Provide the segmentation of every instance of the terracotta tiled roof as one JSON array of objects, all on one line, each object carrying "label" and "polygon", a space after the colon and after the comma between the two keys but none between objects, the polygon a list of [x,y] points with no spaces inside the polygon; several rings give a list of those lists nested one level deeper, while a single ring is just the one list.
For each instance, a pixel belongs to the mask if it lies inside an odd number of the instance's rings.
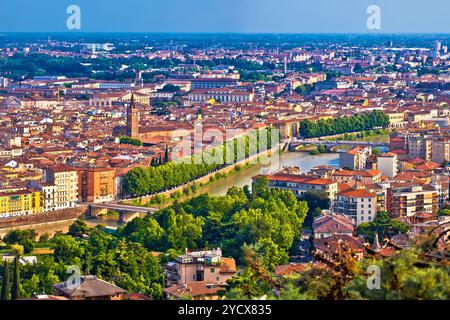
[{"label": "terracotta tiled roof", "polygon": [[381,171],[373,169],[369,169],[371,170],[364,170],[366,171],[360,170],[339,170],[334,172],[333,175],[336,176],[356,176],[371,177],[375,177],[381,174]]},{"label": "terracotta tiled roof", "polygon": [[278,174],[268,175],[260,175],[253,177],[255,179],[262,176],[266,177],[271,181],[283,181],[303,184],[316,185],[327,185],[335,183],[333,180],[329,179],[312,177],[313,176],[307,176],[288,174],[282,174],[276,173]]},{"label": "terracotta tiled roof", "polygon": [[127,291],[123,289],[105,281],[97,278],[94,276],[83,276],[78,286],[69,287],[67,282],[65,282],[54,285],[55,288],[64,293],[64,295],[73,298],[92,298],[99,297],[114,296],[125,293]]},{"label": "terracotta tiled roof", "polygon": [[218,295],[218,293],[224,289],[223,287],[215,284],[209,284],[205,281],[198,281],[196,282],[189,282],[185,284],[176,284],[164,289],[164,292],[170,296],[177,297],[175,298],[188,297],[209,296],[213,296]]},{"label": "terracotta tiled roof", "polygon": [[236,263],[234,259],[232,258],[221,257],[221,269],[220,273],[236,273]]},{"label": "terracotta tiled roof", "polygon": [[314,240],[314,244],[315,248],[323,252],[328,253],[335,253],[338,247],[338,244],[341,242],[345,243],[349,248],[355,252],[364,252],[365,248],[363,242],[357,238],[351,236],[345,235],[334,235],[326,238],[316,239]]},{"label": "terracotta tiled roof", "polygon": [[290,264],[278,266],[275,267],[275,275],[278,276],[286,276],[294,274],[303,272],[311,268],[309,264],[301,263],[290,263]]},{"label": "terracotta tiled roof", "polygon": [[351,197],[358,198],[363,198],[376,197],[376,194],[375,194],[371,192],[366,189],[349,189],[351,190],[346,190],[342,191],[337,194],[339,196]]},{"label": "terracotta tiled roof", "polygon": [[391,257],[396,255],[397,254],[395,248],[391,247],[384,247],[376,253],[383,257]]},{"label": "terracotta tiled roof", "polygon": [[352,187],[351,185],[345,182],[341,182],[343,183],[339,183],[338,186],[338,191],[340,192],[342,191],[351,189]]},{"label": "terracotta tiled roof", "polygon": [[122,300],[151,300],[153,299],[140,293],[134,292],[136,293],[127,294],[122,297]]},{"label": "terracotta tiled roof", "polygon": [[313,223],[313,228],[314,232],[325,233],[325,232],[330,233],[353,233],[354,229],[353,224],[351,219],[343,215],[337,214],[332,214],[330,215],[323,215],[316,218]]}]

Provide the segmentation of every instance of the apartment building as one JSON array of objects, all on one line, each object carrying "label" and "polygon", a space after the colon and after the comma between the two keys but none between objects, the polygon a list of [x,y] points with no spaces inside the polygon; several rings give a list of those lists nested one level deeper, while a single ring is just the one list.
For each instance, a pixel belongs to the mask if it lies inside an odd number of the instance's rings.
[{"label": "apartment building", "polygon": [[30,188],[23,189],[9,190],[0,190],[0,218],[4,218],[13,217],[36,214],[43,212],[43,202],[40,190]]},{"label": "apartment building", "polygon": [[281,173],[277,173],[270,175],[260,175],[253,177],[253,181],[261,177],[266,177],[269,182],[269,188],[274,188],[287,190],[291,190],[297,197],[301,197],[305,193],[309,191],[316,191],[325,193],[329,198],[330,200],[334,200],[338,191],[338,183],[330,179],[323,178],[319,178],[314,176],[306,175],[287,174]]},{"label": "apartment building", "polygon": [[345,152],[340,153],[339,164],[341,168],[347,168],[353,170],[364,170],[367,165],[367,161],[372,152],[372,148],[369,146],[366,147],[362,146],[357,146]]},{"label": "apartment building", "polygon": [[78,196],[80,202],[94,202],[92,203],[106,202],[114,200],[116,192],[115,170],[108,168],[87,168],[89,169],[78,170]]},{"label": "apartment building", "polygon": [[408,137],[408,157],[411,159],[419,158],[428,161],[432,160],[431,159],[432,151],[431,153],[432,147],[432,139],[428,137],[417,136],[415,137]]},{"label": "apartment building", "polygon": [[387,112],[389,113],[384,113],[388,116],[389,120],[389,127],[393,128],[397,128],[406,126],[408,122],[406,121],[404,112]]},{"label": "apartment building", "polygon": [[377,195],[377,212],[386,211],[387,211],[387,203],[386,205],[387,199],[387,190],[391,184],[387,183],[376,183],[374,184],[366,184],[365,187],[368,191]]},{"label": "apartment building", "polygon": [[439,164],[450,161],[450,139],[447,137],[441,137],[433,139],[431,146],[431,161],[432,161]]},{"label": "apartment building", "polygon": [[379,182],[382,176],[381,171],[374,169],[368,170],[338,170],[334,171],[331,175],[331,179],[340,182],[349,182],[354,180],[359,181],[365,184]]},{"label": "apartment building", "polygon": [[390,151],[399,150],[407,150],[407,142],[405,137],[395,137],[391,136],[389,142],[389,147]]},{"label": "apartment building", "polygon": [[47,182],[54,185],[54,209],[56,210],[70,208],[75,207],[78,201],[78,175],[76,170],[63,165],[59,165],[46,169],[46,178]]},{"label": "apartment building", "polygon": [[393,184],[387,191],[387,206],[388,212],[394,216],[413,216],[417,213],[422,212],[436,213],[438,209],[438,192],[430,185],[416,185],[408,183],[399,183],[397,184]]},{"label": "apartment building", "polygon": [[377,158],[377,168],[382,174],[384,176],[391,178],[395,177],[398,173],[398,158],[397,154],[388,152],[390,153],[386,153],[380,154]]},{"label": "apartment building", "polygon": [[333,204],[333,210],[337,213],[345,215],[352,219],[353,224],[358,225],[364,222],[368,222],[372,221],[375,217],[377,212],[377,195],[365,189],[349,189],[339,192],[337,195],[336,200]]},{"label": "apartment building", "polygon": [[185,252],[185,254],[178,256],[174,261],[170,262],[165,266],[166,284],[169,287],[173,285],[183,285],[194,282],[201,282],[213,284],[223,284],[236,273],[236,264],[234,259],[222,257],[222,252],[220,248],[212,250]]},{"label": "apartment building", "polygon": [[37,181],[33,180],[28,182],[28,186],[29,188],[33,188],[39,190],[41,193],[43,212],[54,211],[55,209],[55,185],[51,183],[43,181]]}]

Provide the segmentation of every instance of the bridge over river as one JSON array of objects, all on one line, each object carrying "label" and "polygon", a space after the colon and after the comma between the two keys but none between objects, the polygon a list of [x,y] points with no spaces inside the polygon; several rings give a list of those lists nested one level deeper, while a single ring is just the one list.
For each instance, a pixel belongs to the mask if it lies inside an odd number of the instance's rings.
[{"label": "bridge over river", "polygon": [[292,140],[289,145],[289,150],[293,151],[298,147],[302,145],[313,145],[317,146],[319,145],[323,145],[329,148],[342,145],[354,147],[355,146],[360,146],[383,147],[389,147],[389,143],[385,142],[376,142],[354,141],[329,140],[313,139],[299,139],[295,140]]},{"label": "bridge over river", "polygon": [[109,210],[113,210],[119,212],[119,221],[124,223],[128,222],[137,217],[141,214],[151,214],[155,213],[159,209],[150,207],[143,207],[128,205],[124,205],[116,203],[93,203],[89,205],[89,212],[92,217],[97,217],[99,214],[107,212]]}]

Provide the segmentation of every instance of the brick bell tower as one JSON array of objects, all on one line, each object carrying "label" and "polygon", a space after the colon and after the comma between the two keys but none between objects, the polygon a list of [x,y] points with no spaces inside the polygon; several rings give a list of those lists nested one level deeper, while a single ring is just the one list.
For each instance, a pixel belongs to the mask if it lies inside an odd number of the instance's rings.
[{"label": "brick bell tower", "polygon": [[127,109],[127,136],[131,137],[132,138],[138,137],[139,117],[139,112],[134,99],[134,93],[132,93],[130,104]]}]

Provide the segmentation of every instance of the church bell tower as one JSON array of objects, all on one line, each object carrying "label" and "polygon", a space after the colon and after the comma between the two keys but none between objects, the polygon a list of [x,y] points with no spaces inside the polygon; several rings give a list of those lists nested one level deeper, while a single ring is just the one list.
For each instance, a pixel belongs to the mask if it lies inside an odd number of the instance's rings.
[{"label": "church bell tower", "polygon": [[139,116],[139,112],[134,99],[134,95],[132,92],[130,104],[127,109],[127,135],[132,138],[134,138],[138,137]]}]

